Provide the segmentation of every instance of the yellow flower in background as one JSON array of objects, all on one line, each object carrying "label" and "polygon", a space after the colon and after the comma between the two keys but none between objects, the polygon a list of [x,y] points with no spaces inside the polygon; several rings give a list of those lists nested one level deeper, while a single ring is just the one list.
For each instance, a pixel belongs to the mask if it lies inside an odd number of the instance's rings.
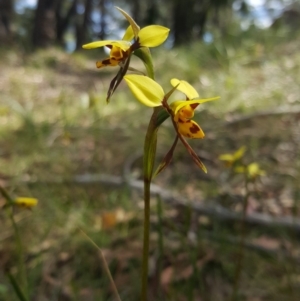
[{"label": "yellow flower in background", "polygon": [[230,154],[230,153],[223,154],[219,156],[219,160],[224,161],[225,163],[228,167],[235,166],[234,168],[234,172],[246,174],[249,179],[254,179],[258,176],[262,176],[266,174],[265,171],[260,168],[259,164],[254,162],[248,165],[241,165],[240,161],[244,155],[246,151],[246,147],[242,146],[235,152]]},{"label": "yellow flower in background", "polygon": [[254,162],[246,166],[239,166],[234,169],[235,172],[238,173],[246,173],[248,178],[250,179],[254,179],[258,177],[258,176],[262,176],[266,175],[266,172],[260,168],[259,164]]},{"label": "yellow flower in background", "polygon": [[35,198],[21,197],[19,197],[15,199],[13,203],[16,206],[21,207],[29,209],[36,206],[38,202],[39,201]]},{"label": "yellow flower in background", "polygon": [[231,166],[236,162],[240,160],[244,155],[246,151],[246,147],[244,146],[242,146],[235,152],[231,154],[229,153],[220,155],[219,158],[219,160],[224,161],[227,166]]},{"label": "yellow flower in background", "polygon": [[162,26],[157,25],[153,25],[147,26],[141,29],[139,27],[135,22],[126,12],[121,9],[117,7],[118,10],[123,14],[130,24],[125,33],[122,40],[110,40],[98,41],[86,44],[82,46],[85,49],[93,49],[106,46],[110,49],[110,53],[109,57],[101,61],[97,61],[96,64],[97,68],[108,66],[113,66],[122,65],[131,54],[136,50],[142,47],[155,47],[160,45],[167,39],[170,29]]},{"label": "yellow flower in background", "polygon": [[[143,104],[150,107],[164,106],[168,111],[172,117],[176,125],[176,130],[185,137],[192,138],[203,138],[204,134],[201,128],[195,121],[191,120],[194,115],[194,111],[198,104],[218,99],[218,97],[205,99],[181,100],[174,101],[169,106],[165,99],[165,92],[161,86],[153,80],[145,76],[132,74],[124,76],[126,82],[134,96]],[[177,89],[185,93],[187,97],[190,96],[196,96],[192,98],[199,98],[198,94],[192,86],[185,81],[181,81],[177,79],[172,79],[171,83],[176,85]]]}]

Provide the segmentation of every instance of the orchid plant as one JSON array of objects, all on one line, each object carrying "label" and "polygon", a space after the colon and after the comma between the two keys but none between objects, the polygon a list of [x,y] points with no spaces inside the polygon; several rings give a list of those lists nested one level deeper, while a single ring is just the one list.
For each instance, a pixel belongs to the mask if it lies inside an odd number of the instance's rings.
[{"label": "orchid plant", "polygon": [[257,162],[253,162],[248,164],[245,163],[244,156],[247,150],[245,146],[239,147],[239,149],[232,153],[227,153],[219,155],[219,159],[224,163],[226,167],[230,168],[232,174],[244,174],[244,193],[242,205],[242,215],[240,227],[240,239],[236,261],[235,276],[234,283],[231,300],[237,300],[238,292],[239,288],[240,276],[242,270],[243,258],[244,258],[245,240],[246,235],[245,228],[245,221],[247,213],[248,204],[249,198],[253,192],[249,187],[249,183],[255,184],[258,179],[262,176],[266,176],[266,172],[260,168],[260,166]]},{"label": "orchid plant", "polygon": [[[92,49],[100,47],[108,47],[110,51],[109,57],[101,61],[96,62],[96,67],[100,68],[108,66],[119,67],[118,73],[111,81],[107,94],[107,103],[123,79],[124,79],[133,95],[139,102],[148,107],[153,108],[153,113],[150,119],[144,142],[143,173],[144,183],[144,232],[142,266],[142,300],[147,301],[148,273],[149,235],[150,221],[150,187],[152,179],[166,168],[170,163],[172,159],[174,150],[179,139],[181,141],[196,164],[200,168],[206,173],[207,169],[197,154],[188,143],[187,139],[203,139],[205,135],[202,129],[193,119],[195,110],[199,104],[218,99],[220,97],[201,99],[198,93],[188,82],[181,80],[175,78],[171,79],[171,88],[166,94],[163,89],[154,79],[154,69],[151,54],[149,48],[161,45],[167,38],[170,30],[164,26],[154,25],[147,26],[141,29],[131,17],[124,11],[116,7],[129,22],[129,26],[121,40],[113,40],[97,41],[83,45],[83,49]],[[167,118],[170,118],[174,127],[175,133],[175,137],[172,146],[154,172],[154,166],[156,154],[157,138],[158,129]],[[130,66],[131,55],[135,55],[142,60],[145,66],[147,75],[140,75],[143,74]],[[184,94],[180,99],[171,101],[170,97],[176,89]],[[134,71],[134,74],[127,74],[128,71]]]},{"label": "orchid plant", "polygon": [[6,203],[3,208],[5,208],[8,216],[11,222],[12,227],[14,234],[16,243],[16,247],[18,258],[18,280],[8,270],[7,273],[8,278],[11,284],[19,299],[20,300],[29,300],[28,295],[29,295],[28,288],[28,282],[27,277],[26,266],[24,262],[24,249],[23,245],[22,238],[19,227],[16,221],[14,213],[16,207],[30,210],[38,204],[38,200],[36,198],[26,197],[20,197],[14,198],[7,192],[5,188],[0,185],[0,195],[2,195],[6,201]]}]

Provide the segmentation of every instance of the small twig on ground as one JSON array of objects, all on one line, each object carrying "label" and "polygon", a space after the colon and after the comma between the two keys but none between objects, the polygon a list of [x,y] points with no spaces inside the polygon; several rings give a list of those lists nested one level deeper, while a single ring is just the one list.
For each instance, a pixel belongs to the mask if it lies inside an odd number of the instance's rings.
[{"label": "small twig on ground", "polygon": [[[241,221],[241,215],[226,208],[220,205],[215,204],[213,205],[205,205],[210,203],[214,203],[215,199],[204,200],[200,203],[195,201],[188,200],[156,185],[152,183],[151,188],[151,195],[154,196],[159,195],[165,203],[175,206],[182,206],[191,208],[200,215],[204,215],[212,217],[222,221]],[[84,184],[90,184],[101,183],[113,187],[128,187],[143,192],[143,181],[135,180],[126,181],[122,177],[103,174],[85,174],[83,175],[78,175],[69,179],[61,179],[41,181],[35,181],[25,180],[26,183],[31,184],[39,183],[52,184],[63,184],[67,183]],[[295,231],[295,232],[300,234],[300,219],[291,216],[275,217],[266,214],[258,213],[250,213],[245,218],[245,222],[248,224],[265,227],[276,228],[284,228]]]},{"label": "small twig on ground", "polygon": [[229,126],[242,122],[257,118],[273,116],[279,115],[292,114],[300,114],[300,106],[298,105],[290,106],[292,105],[287,106],[286,105],[279,107],[279,108],[266,111],[262,111],[255,113],[247,115],[234,117],[230,121],[226,121],[222,126]]}]

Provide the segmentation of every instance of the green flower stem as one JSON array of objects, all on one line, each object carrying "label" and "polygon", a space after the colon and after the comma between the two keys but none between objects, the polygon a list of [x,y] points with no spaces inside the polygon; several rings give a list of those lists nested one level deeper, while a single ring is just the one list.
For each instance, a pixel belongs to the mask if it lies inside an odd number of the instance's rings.
[{"label": "green flower stem", "polygon": [[238,252],[237,257],[237,262],[236,266],[234,284],[232,296],[231,300],[234,301],[238,300],[238,293],[241,274],[244,255],[245,245],[246,231],[246,222],[245,222],[248,204],[248,200],[250,195],[249,186],[248,188],[249,181],[247,173],[247,171],[245,171],[245,195],[243,200],[242,217],[240,233],[240,240]]},{"label": "green flower stem", "polygon": [[156,152],[157,138],[157,133],[158,129],[157,125],[157,117],[160,110],[159,108],[155,108],[150,120],[148,127],[144,145],[143,171],[144,177],[144,232],[143,243],[142,266],[142,278],[141,301],[147,301],[148,289],[148,268],[149,246],[150,224],[150,189],[153,172],[153,170]]},{"label": "green flower stem", "polygon": [[[151,182],[153,175],[154,162],[156,157],[157,135],[158,129],[160,124],[158,122],[159,118],[159,114],[163,108],[155,107],[149,123],[145,139],[144,146],[143,166],[144,188],[144,231],[143,242],[142,265],[141,299],[143,301],[148,301],[148,269],[149,249],[150,227],[150,194]],[[147,74],[150,78],[154,80],[154,71],[152,59],[151,54],[148,48],[144,47],[134,51],[134,54],[138,56],[143,62],[146,68]]]},{"label": "green flower stem", "polygon": [[15,279],[12,274],[8,273],[7,274],[8,278],[15,292],[18,297],[19,300],[22,301],[28,301],[28,300],[24,295],[20,287]]},{"label": "green flower stem", "polygon": [[159,254],[158,263],[158,274],[160,279],[161,271],[162,273],[163,255],[164,246],[163,233],[163,211],[162,200],[160,196],[161,195],[157,195],[157,206],[158,224],[158,250]]},{"label": "green flower stem", "polygon": [[148,265],[149,247],[149,243],[150,221],[150,183],[152,182],[144,180],[144,234],[143,241],[142,274],[142,301],[147,301],[148,287]]}]

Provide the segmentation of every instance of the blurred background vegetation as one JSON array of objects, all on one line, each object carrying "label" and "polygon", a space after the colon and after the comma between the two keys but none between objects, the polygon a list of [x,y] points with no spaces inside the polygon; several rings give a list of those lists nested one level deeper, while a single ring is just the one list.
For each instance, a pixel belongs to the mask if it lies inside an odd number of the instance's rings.
[{"label": "blurred background vegetation", "polygon": [[[128,24],[114,6],[119,6],[130,14],[141,27],[150,24],[159,24],[172,28],[166,44],[153,51],[157,81],[168,90],[170,79],[175,76],[190,82],[203,97],[221,96],[221,100],[201,105],[195,118],[206,134],[205,140],[190,142],[209,170],[207,175],[198,170],[182,146],[177,146],[171,166],[154,180],[160,188],[160,197],[153,196],[150,265],[151,300],[206,301],[228,300],[271,301],[300,300],[299,213],[300,129],[300,5],[298,1],[278,0],[144,0],[111,1],[107,0],[0,0],[0,184],[14,196],[31,196],[39,199],[39,205],[31,211],[15,208],[15,216],[25,250],[22,256],[26,266],[30,300],[115,300],[97,250],[78,229],[88,234],[103,251],[123,301],[138,300],[139,290],[143,205],[140,187],[143,139],[151,112],[134,100],[122,83],[107,106],[105,100],[108,86],[117,71],[113,68],[97,70],[94,63],[107,55],[101,50],[81,50],[81,44],[102,39],[120,39]],[[219,155],[236,151],[240,146],[246,146],[245,163],[257,162],[267,174],[248,186],[251,192],[246,209],[244,258],[238,284],[238,295],[233,297],[241,231],[241,215],[245,190],[243,175],[235,175],[218,160]],[[7,277],[8,271],[18,279],[18,249],[14,240],[15,233],[6,213],[5,200],[0,199],[0,300],[11,301],[18,300]],[[158,164],[171,145],[174,135],[172,124],[168,121],[160,128],[158,146]],[[133,58],[131,66],[143,70],[141,63]]]}]

